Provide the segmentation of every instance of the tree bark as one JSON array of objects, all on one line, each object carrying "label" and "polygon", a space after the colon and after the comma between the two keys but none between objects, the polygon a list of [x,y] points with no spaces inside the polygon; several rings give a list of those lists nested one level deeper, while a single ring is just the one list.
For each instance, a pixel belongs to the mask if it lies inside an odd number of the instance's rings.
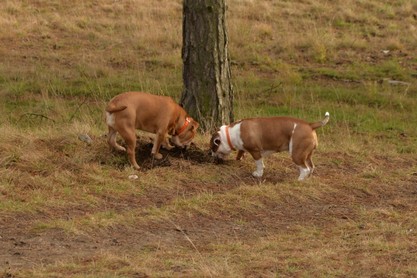
[{"label": "tree bark", "polygon": [[228,52],[228,39],[225,20],[226,10],[225,0],[184,0],[183,5],[183,45],[182,49],[184,90],[183,90],[180,103],[187,111],[190,115],[198,121],[203,130],[209,131],[223,124],[227,124],[233,121],[233,88],[231,82],[230,60]]}]

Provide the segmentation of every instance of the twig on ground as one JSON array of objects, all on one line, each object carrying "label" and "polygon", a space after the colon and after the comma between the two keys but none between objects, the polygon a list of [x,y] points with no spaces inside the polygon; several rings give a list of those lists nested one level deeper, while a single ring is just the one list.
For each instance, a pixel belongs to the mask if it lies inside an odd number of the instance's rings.
[{"label": "twig on ground", "polygon": [[82,103],[78,105],[74,112],[71,116],[69,120],[69,122],[71,122],[75,116],[76,113],[80,110],[81,106],[85,104],[87,100],[87,98],[85,98]]},{"label": "twig on ground", "polygon": [[32,117],[32,116],[46,119],[51,121],[55,123],[55,120],[48,117],[42,114],[36,113],[26,113],[21,116],[20,117],[18,120],[19,123],[23,117],[27,116]]}]

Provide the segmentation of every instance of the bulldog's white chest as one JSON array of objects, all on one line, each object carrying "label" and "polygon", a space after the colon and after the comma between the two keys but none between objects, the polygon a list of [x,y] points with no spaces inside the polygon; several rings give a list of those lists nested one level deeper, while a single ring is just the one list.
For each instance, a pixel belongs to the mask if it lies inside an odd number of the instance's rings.
[{"label": "bulldog's white chest", "polygon": [[229,129],[231,141],[235,149],[240,150],[244,150],[243,142],[241,136],[241,123],[238,123],[231,128]]},{"label": "bulldog's white chest", "polygon": [[224,153],[228,153],[232,151],[233,149],[240,150],[245,150],[243,144],[243,142],[241,136],[241,123],[238,123],[232,127],[226,126],[228,125],[223,125],[220,129],[219,133],[220,137],[222,143],[221,143],[219,148],[219,152]]}]

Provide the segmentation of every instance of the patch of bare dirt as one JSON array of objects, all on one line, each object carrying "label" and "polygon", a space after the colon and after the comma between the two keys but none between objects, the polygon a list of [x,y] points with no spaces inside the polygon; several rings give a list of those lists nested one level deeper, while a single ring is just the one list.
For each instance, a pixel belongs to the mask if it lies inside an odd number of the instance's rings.
[{"label": "patch of bare dirt", "polygon": [[[150,139],[148,139],[145,137],[137,137],[136,158],[137,162],[141,168],[145,171],[157,167],[167,167],[172,166],[172,159],[181,159],[186,160],[194,164],[198,164],[213,163],[214,159],[209,155],[209,150],[205,150],[199,147],[193,143],[189,146],[185,148],[174,147],[173,149],[167,150],[162,147],[160,148],[160,152],[163,156],[161,160],[154,159],[151,153],[153,145]],[[117,166],[122,168],[129,164],[127,158],[126,153],[122,152],[112,151],[116,155],[125,156],[126,160],[117,165]],[[121,145],[125,146],[122,141]]]}]

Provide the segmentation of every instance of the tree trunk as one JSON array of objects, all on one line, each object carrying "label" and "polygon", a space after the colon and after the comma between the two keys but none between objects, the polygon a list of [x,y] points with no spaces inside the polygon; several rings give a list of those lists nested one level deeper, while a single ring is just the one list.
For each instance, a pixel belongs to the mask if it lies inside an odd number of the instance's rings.
[{"label": "tree trunk", "polygon": [[228,40],[225,22],[226,7],[225,0],[184,0],[183,5],[183,38],[182,57],[184,66],[183,70],[184,90],[182,94],[180,102],[189,114],[199,122],[203,130],[209,131],[223,124],[227,124],[233,121],[233,89],[231,83],[230,61],[228,51]]}]

